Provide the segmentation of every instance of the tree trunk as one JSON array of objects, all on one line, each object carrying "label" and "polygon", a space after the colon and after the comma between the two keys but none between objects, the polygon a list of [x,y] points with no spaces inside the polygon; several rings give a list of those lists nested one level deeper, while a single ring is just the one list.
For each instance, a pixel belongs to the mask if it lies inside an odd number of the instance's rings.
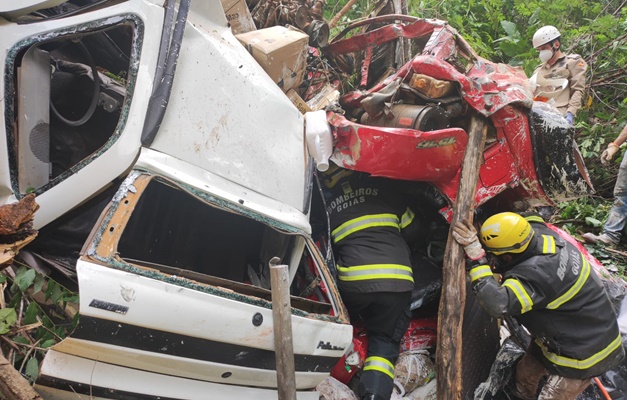
[{"label": "tree trunk", "polygon": [[273,257],[270,261],[271,289],[275,352],[277,377],[278,397],[279,400],[296,400],[295,369],[295,365],[293,345],[293,337],[291,319],[291,309],[289,287],[289,273],[287,265],[276,265],[281,260],[277,257]]},{"label": "tree trunk", "polygon": [[8,400],[40,400],[42,398],[33,388],[29,383],[11,364],[4,356],[0,354],[0,393]]},{"label": "tree trunk", "polygon": [[[452,238],[450,229],[444,257],[443,270],[443,285],[438,317],[437,347],[436,358],[437,397],[441,400],[462,400],[462,326],[466,295],[465,258],[464,249]],[[451,222],[451,228],[457,222],[467,219],[472,221],[479,170],[483,157],[487,128],[485,120],[480,115],[473,115],[470,125],[468,142],[463,160],[461,176]]]}]

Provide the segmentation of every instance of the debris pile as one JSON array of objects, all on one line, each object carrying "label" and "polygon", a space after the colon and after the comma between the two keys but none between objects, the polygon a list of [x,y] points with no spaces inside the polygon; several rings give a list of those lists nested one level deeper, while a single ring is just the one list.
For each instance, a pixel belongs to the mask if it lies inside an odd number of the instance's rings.
[{"label": "debris pile", "polygon": [[6,266],[10,264],[19,250],[35,239],[37,235],[37,231],[33,229],[33,223],[34,215],[39,207],[35,200],[35,194],[29,194],[17,202],[0,206],[0,266]]}]

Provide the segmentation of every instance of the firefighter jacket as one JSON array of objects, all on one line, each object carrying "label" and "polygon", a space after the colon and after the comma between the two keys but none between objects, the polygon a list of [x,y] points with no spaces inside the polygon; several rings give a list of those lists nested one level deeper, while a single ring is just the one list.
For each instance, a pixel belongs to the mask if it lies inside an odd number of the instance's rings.
[{"label": "firefighter jacket", "polygon": [[589,263],[579,250],[541,222],[530,221],[535,234],[528,248],[515,259],[503,275],[501,284],[497,283],[488,265],[482,265],[472,268],[469,272],[474,291],[480,303],[492,317],[514,316],[525,326],[534,338],[530,351],[540,360],[551,373],[570,378],[583,379],[599,375],[617,365],[625,355],[615,313],[602,283]]},{"label": "firefighter jacket", "polygon": [[582,101],[586,86],[586,78],[587,64],[580,55],[574,54],[562,56],[550,67],[548,63],[544,63],[535,69],[532,79],[536,82],[536,87],[534,91],[534,97],[546,101],[549,99],[553,99],[555,107],[565,116],[568,111],[574,116],[582,106]]},{"label": "firefighter jacket", "polygon": [[402,234],[402,230],[410,225],[414,218],[413,212],[407,208],[391,181],[381,178],[374,178],[362,173],[354,172],[326,190],[327,206],[330,219],[332,242],[337,265],[338,277],[338,285],[342,291],[357,293],[386,292],[399,292],[412,291],[414,284],[410,256],[410,250]]}]

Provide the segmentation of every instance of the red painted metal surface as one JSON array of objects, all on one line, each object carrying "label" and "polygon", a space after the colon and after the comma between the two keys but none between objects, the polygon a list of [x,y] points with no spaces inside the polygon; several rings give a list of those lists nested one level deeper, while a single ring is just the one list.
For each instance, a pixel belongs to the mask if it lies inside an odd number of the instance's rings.
[{"label": "red painted metal surface", "polygon": [[[411,17],[387,16],[401,21],[346,39],[336,40],[323,51],[328,54],[342,54],[368,49],[399,37],[412,39],[429,37],[422,51],[388,78],[370,89],[350,92],[343,96],[340,103],[349,116],[360,109],[362,100],[372,97],[396,80],[408,84],[415,72],[440,80],[456,82],[459,95],[465,104],[489,119],[494,127],[496,135],[485,150],[475,204],[479,205],[508,189],[514,190],[522,198],[533,198],[545,203],[554,204],[542,189],[535,171],[527,114],[533,102],[528,80],[522,69],[502,64],[493,63],[478,56],[458,33],[445,22],[436,20],[416,19],[412,22]],[[336,145],[333,160],[344,167],[394,179],[431,182],[453,204],[455,200],[460,174],[461,162],[467,141],[467,134],[462,128],[450,128],[426,132],[410,129],[374,127],[362,125],[341,115],[329,112],[328,119],[334,130]],[[448,220],[451,216],[449,207],[440,211]],[[367,24],[363,21],[353,27]]]},{"label": "red painted metal surface", "polygon": [[[367,354],[368,342],[367,334],[363,326],[358,324],[354,324],[353,341],[353,347],[340,359],[331,372],[331,376],[347,385],[352,378],[362,367]],[[434,348],[436,344],[437,318],[416,318],[411,320],[408,328],[404,336],[401,341],[400,352],[415,350],[420,350]],[[355,353],[358,355],[360,362],[357,366],[347,364],[346,360]]]},{"label": "red painted metal surface", "polygon": [[329,121],[335,129],[337,142],[335,159],[340,159],[345,167],[370,173],[374,175],[400,179],[420,181],[436,181],[452,179],[458,172],[467,142],[467,133],[461,128],[452,128],[435,131],[423,132],[411,129],[373,127],[350,122],[341,115],[331,113]]}]

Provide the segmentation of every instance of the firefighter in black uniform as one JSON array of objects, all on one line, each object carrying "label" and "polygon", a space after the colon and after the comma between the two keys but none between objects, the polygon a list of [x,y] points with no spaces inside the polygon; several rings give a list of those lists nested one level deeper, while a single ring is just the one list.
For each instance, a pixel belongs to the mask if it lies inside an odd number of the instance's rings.
[{"label": "firefighter in black uniform", "polygon": [[399,354],[400,342],[408,326],[410,318],[410,296],[414,286],[409,248],[402,233],[412,230],[414,214],[407,206],[391,180],[371,177],[367,174],[333,166],[322,176],[330,221],[333,247],[338,271],[338,286],[351,319],[361,318],[368,333],[368,350],[358,390],[361,399],[389,400],[393,389],[394,367]]},{"label": "firefighter in black uniform", "polygon": [[[493,317],[513,316],[531,333],[533,341],[516,367],[514,395],[523,399],[575,399],[589,384],[591,378],[600,375],[619,364],[625,355],[615,313],[602,283],[589,263],[578,249],[545,225],[540,216],[523,216],[507,212],[493,215],[483,223],[479,236],[486,250],[496,255],[499,262],[498,272],[502,273],[501,284],[495,280],[474,228],[469,222],[459,223],[454,227],[453,236],[464,248],[469,261],[467,266],[474,293],[482,306]],[[544,377],[546,381],[538,396],[539,383]]]}]

